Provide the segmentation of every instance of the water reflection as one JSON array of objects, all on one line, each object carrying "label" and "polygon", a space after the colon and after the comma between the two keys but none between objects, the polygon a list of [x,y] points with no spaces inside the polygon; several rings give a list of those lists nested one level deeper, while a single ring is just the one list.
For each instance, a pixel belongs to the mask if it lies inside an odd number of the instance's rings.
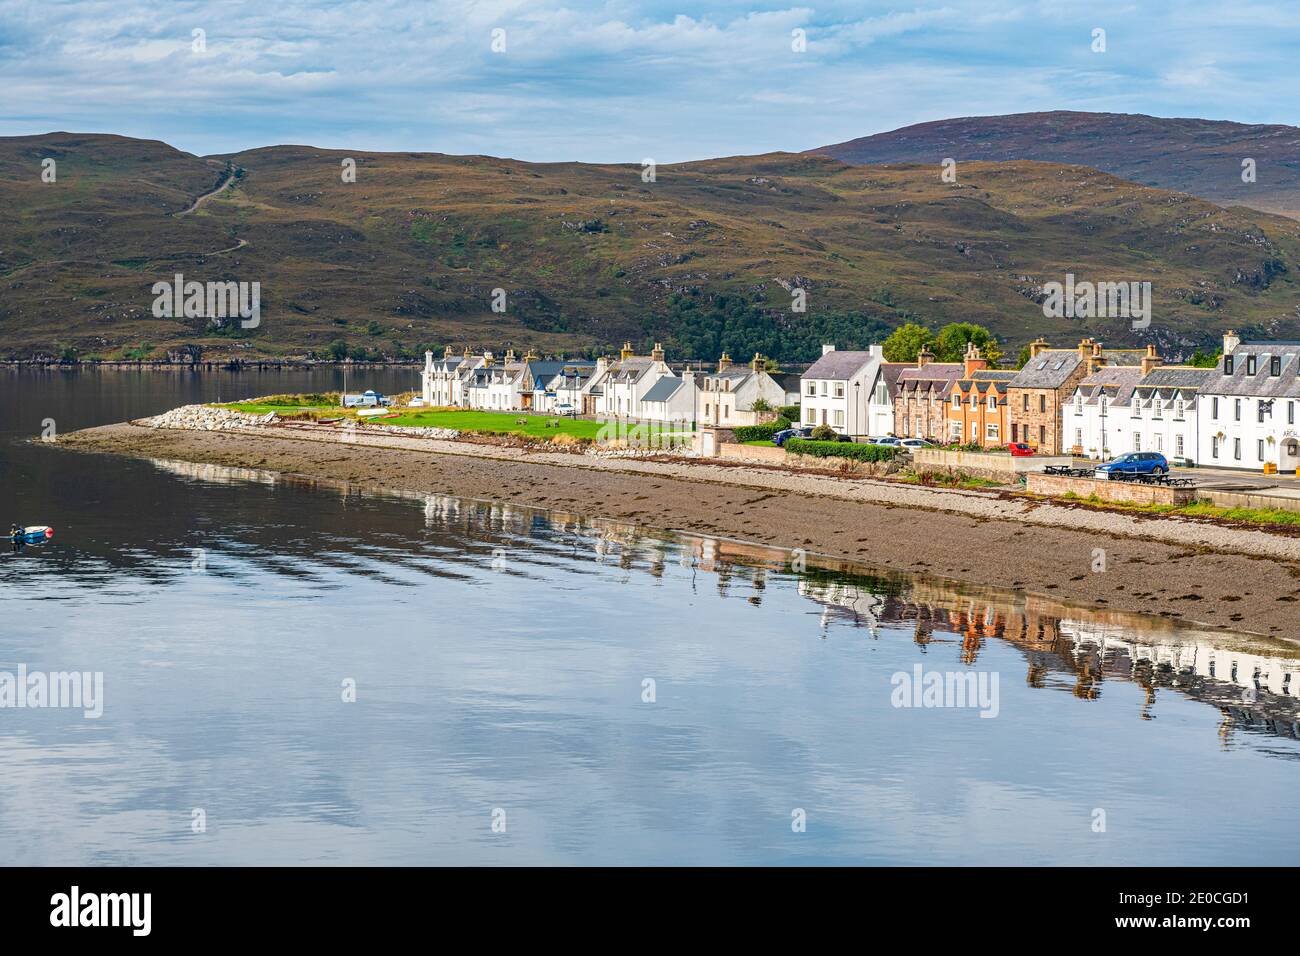
[{"label": "water reflection", "polygon": [[[426,531],[455,536],[454,559],[484,559],[517,538],[527,538],[532,546],[524,565],[513,572],[528,575],[530,566],[565,567],[553,558],[585,555],[597,562],[661,577],[670,562],[713,577],[712,587],[722,597],[744,590],[747,602],[759,607],[770,580],[794,579],[799,595],[819,605],[822,629],[836,622],[863,629],[874,640],[884,631],[907,625],[918,648],[954,652],[955,662],[974,668],[987,641],[996,640],[1016,647],[1025,655],[1025,684],[1038,689],[1065,691],[1083,701],[1100,699],[1107,679],[1136,684],[1145,692],[1136,716],[1149,720],[1157,716],[1158,691],[1163,690],[1216,707],[1222,714],[1218,735],[1227,746],[1235,730],[1300,739],[1300,707],[1294,692],[1300,685],[1300,648],[1271,640],[1171,624],[1163,618],[1071,607],[1041,596],[957,586],[945,581],[868,571],[858,563],[813,557],[807,570],[794,573],[788,551],[751,543],[684,534],[666,536],[637,525],[505,503],[409,492],[250,469],[172,461],[153,461],[155,468],[188,480],[239,485],[246,482],[336,494],[345,499],[388,498],[420,503]],[[409,564],[427,574],[458,576],[452,567]],[[390,561],[399,541],[386,541],[382,552]],[[426,543],[415,551],[437,554],[438,546]],[[467,537],[480,542],[478,549],[462,550]]]}]

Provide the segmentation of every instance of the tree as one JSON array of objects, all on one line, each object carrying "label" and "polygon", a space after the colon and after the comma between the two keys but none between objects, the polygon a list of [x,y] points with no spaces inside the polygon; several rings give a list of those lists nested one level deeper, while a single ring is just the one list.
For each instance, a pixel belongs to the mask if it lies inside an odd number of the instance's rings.
[{"label": "tree", "polygon": [[892,362],[914,362],[925,347],[932,350],[935,342],[934,336],[930,329],[918,324],[909,322],[895,329],[886,340],[883,347],[885,360]]},{"label": "tree", "polygon": [[343,361],[348,355],[348,346],[342,339],[337,339],[329,345],[328,353],[334,361]]},{"label": "tree", "polygon": [[1198,349],[1192,355],[1187,364],[1192,367],[1201,368],[1216,368],[1223,351],[1217,350],[1210,354],[1203,353]]},{"label": "tree", "polygon": [[1021,370],[1031,357],[1031,352],[1030,348],[1027,344],[1026,346],[1022,346],[1017,356],[1015,367]]},{"label": "tree", "polygon": [[939,362],[960,362],[964,356],[969,343],[974,343],[991,365],[995,365],[1003,358],[1003,353],[995,337],[985,328],[977,324],[966,322],[956,322],[944,326],[935,337],[933,350]]}]

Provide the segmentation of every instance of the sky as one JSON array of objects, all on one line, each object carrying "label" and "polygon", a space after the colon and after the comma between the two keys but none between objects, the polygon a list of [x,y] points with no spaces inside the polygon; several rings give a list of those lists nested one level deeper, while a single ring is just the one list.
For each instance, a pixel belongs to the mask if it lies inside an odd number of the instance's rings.
[{"label": "sky", "polygon": [[417,0],[152,0],[0,0],[0,136],[67,130],[159,139],[186,151],[205,155],[287,143],[360,150],[486,154],[534,161],[661,162],[812,148],[930,120],[959,116],[1067,109],[1294,124],[1300,41],[1300,4],[1195,0],[1079,3],[970,0],[905,4],[844,0],[808,5],[698,0],[682,7],[657,0]]}]

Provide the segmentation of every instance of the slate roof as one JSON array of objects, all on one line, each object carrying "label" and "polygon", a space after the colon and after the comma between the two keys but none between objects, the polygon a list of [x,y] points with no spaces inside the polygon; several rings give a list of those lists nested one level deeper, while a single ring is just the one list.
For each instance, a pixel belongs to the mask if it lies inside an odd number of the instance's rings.
[{"label": "slate roof", "polygon": [[1120,366],[1102,366],[1080,382],[1078,388],[1083,393],[1085,405],[1097,405],[1103,395],[1107,397],[1111,406],[1125,406],[1129,405],[1136,387],[1143,378],[1141,366],[1122,365]]},{"label": "slate roof", "polygon": [[[1234,359],[1234,370],[1231,376],[1224,375],[1224,357],[1200,387],[1201,394],[1212,394],[1269,398],[1300,398],[1300,342],[1279,341],[1240,343],[1231,354]],[[1276,355],[1281,358],[1280,374],[1276,376],[1269,375],[1271,358]],[[1247,358],[1251,354],[1256,358],[1256,371],[1254,376],[1247,375]]]},{"label": "slate roof", "polygon": [[653,402],[661,402],[668,401],[684,384],[684,379],[665,376],[657,381],[643,396],[642,401]]},{"label": "slate roof", "polygon": [[784,391],[791,394],[796,394],[801,392],[801,375],[797,373],[773,373],[773,378]]},{"label": "slate roof", "polygon": [[973,390],[985,395],[991,388],[999,394],[1005,394],[1010,383],[1019,373],[1015,370],[990,369],[986,368],[975,370],[969,378],[962,377],[958,383],[965,392]]},{"label": "slate roof", "polygon": [[1137,386],[1138,391],[1159,390],[1161,395],[1175,391],[1196,392],[1210,380],[1216,373],[1215,369],[1178,366],[1168,366],[1154,368]]},{"label": "slate roof", "polygon": [[1047,349],[1030,359],[1009,383],[1009,388],[1058,388],[1065,383],[1083,361],[1077,349]]},{"label": "slate roof", "polygon": [[919,393],[929,397],[947,398],[954,383],[961,378],[965,367],[960,363],[942,363],[930,362],[921,367],[911,366],[902,369],[897,380],[899,393]]},{"label": "slate roof", "polygon": [[802,374],[802,379],[837,380],[848,380],[864,366],[876,358],[870,351],[844,351],[836,350],[824,354]]}]

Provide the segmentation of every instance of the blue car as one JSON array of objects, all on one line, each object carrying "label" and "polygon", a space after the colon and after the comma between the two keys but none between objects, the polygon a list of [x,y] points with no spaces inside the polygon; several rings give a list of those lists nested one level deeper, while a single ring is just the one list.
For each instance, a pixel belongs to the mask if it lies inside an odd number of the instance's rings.
[{"label": "blue car", "polygon": [[783,446],[786,440],[790,438],[807,438],[811,436],[813,429],[810,427],[799,426],[801,427],[794,427],[777,432],[772,435],[771,440],[776,446]]},{"label": "blue car", "polygon": [[1162,454],[1154,452],[1132,452],[1097,466],[1094,473],[1095,477],[1102,480],[1119,479],[1133,475],[1166,475],[1169,471],[1169,463]]}]

